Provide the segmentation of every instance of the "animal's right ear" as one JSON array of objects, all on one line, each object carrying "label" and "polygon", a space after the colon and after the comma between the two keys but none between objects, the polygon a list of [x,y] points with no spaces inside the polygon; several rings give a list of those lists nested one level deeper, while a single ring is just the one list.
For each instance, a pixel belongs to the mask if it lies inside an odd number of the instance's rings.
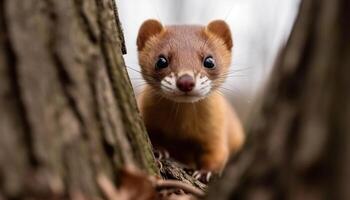
[{"label": "animal's right ear", "polygon": [[153,19],[149,19],[151,20],[146,20],[141,26],[138,33],[137,41],[137,45],[138,51],[141,51],[144,47],[147,41],[148,39],[149,41],[150,37],[154,36],[162,32],[163,28],[162,24],[158,21]]}]

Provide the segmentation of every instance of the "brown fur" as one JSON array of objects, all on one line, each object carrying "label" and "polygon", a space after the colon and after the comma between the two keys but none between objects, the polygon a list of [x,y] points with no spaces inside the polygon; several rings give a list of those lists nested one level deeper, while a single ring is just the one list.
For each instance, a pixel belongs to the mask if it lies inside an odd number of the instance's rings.
[{"label": "brown fur", "polygon": [[[244,136],[241,124],[230,105],[222,95],[218,93],[217,89],[224,81],[224,74],[228,71],[231,59],[232,40],[230,31],[226,23],[220,20],[210,23],[207,27],[197,26],[170,26],[159,28],[160,23],[148,20],[141,27],[138,38],[139,60],[143,75],[148,84],[138,99],[139,107],[152,142],[157,147],[162,147],[169,151],[170,155],[183,162],[201,169],[217,171],[222,170],[230,154],[240,149],[244,141]],[[172,72],[176,72],[190,70],[207,75],[214,85],[210,94],[204,99],[194,103],[178,103],[164,98],[159,91],[160,87],[159,81]],[[169,67],[159,71],[154,70],[155,59],[160,55],[165,55],[170,61]],[[212,55],[215,59],[218,67],[212,70],[203,69],[202,61],[206,55]]]}]

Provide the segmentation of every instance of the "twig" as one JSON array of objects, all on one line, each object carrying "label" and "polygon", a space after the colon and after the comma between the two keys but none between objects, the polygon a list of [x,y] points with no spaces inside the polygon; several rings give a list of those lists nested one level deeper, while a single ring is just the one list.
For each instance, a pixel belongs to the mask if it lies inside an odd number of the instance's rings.
[{"label": "twig", "polygon": [[156,187],[157,189],[166,188],[178,188],[184,190],[184,191],[192,194],[198,197],[204,197],[205,193],[201,190],[191,185],[180,181],[174,180],[157,180],[156,183]]}]

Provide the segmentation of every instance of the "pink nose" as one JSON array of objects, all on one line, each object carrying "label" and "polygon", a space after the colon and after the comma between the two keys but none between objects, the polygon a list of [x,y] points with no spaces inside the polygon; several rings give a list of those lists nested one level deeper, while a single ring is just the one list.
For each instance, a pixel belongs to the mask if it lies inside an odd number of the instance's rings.
[{"label": "pink nose", "polygon": [[193,87],[194,89],[195,84],[194,80],[190,75],[184,74],[186,75],[183,75],[177,79],[176,86],[177,84],[178,89],[184,92],[188,92],[192,91]]}]

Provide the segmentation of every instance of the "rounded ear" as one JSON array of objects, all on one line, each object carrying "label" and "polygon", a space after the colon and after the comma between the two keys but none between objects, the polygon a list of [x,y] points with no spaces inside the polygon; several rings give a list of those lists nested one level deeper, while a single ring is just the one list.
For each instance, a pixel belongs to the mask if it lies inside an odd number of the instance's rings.
[{"label": "rounded ear", "polygon": [[223,40],[229,50],[231,50],[233,46],[233,42],[231,33],[230,29],[228,25],[225,21],[221,20],[217,20],[210,22],[207,26],[207,30],[216,35]]},{"label": "rounded ear", "polygon": [[138,33],[137,42],[138,51],[140,51],[144,48],[145,44],[149,38],[158,34],[162,32],[163,28],[162,24],[158,21],[153,19],[149,19],[144,22],[143,23],[140,28]]}]

